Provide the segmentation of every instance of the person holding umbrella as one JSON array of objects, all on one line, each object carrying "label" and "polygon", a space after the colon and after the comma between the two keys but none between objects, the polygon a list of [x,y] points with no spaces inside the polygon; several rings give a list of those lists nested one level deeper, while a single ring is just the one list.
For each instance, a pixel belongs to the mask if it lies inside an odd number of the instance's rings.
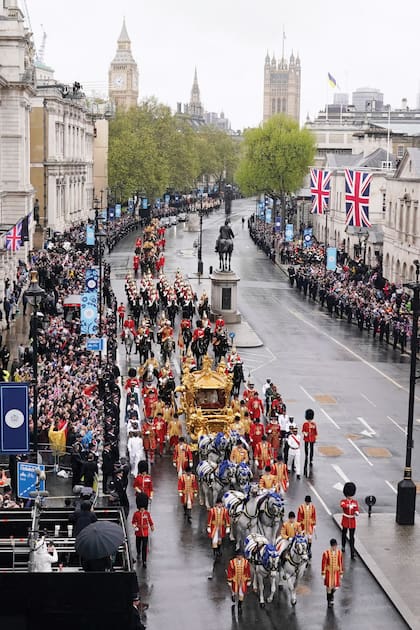
[{"label": "person holding umbrella", "polygon": [[118,524],[105,520],[101,520],[88,525],[76,536],[75,543],[75,548],[81,559],[81,563],[84,571],[105,571],[110,570],[112,565],[111,556],[115,553],[124,541],[124,533],[122,528]]},{"label": "person holding umbrella", "polygon": [[149,511],[147,510],[149,498],[145,493],[139,493],[136,498],[137,510],[133,515],[132,520],[132,524],[134,527],[136,542],[137,559],[139,559],[141,554],[143,567],[146,568],[147,564],[148,541],[149,533],[149,528],[154,532],[154,523]]}]

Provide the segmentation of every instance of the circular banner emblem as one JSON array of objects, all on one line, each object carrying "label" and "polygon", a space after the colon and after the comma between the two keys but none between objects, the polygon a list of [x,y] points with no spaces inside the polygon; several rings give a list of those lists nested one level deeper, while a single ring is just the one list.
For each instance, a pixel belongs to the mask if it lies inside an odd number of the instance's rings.
[{"label": "circular banner emblem", "polygon": [[18,409],[11,409],[6,413],[4,418],[7,425],[12,429],[16,429],[20,428],[23,424],[25,419],[24,414]]}]

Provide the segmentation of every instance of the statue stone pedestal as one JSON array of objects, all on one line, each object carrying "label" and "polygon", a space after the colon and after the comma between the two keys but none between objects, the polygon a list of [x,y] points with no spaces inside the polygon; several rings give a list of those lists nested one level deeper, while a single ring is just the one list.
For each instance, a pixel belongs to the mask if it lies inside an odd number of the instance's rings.
[{"label": "statue stone pedestal", "polygon": [[241,322],[241,315],[237,309],[237,290],[240,279],[234,271],[214,271],[210,276],[211,282],[211,306],[212,316],[215,320],[219,317],[223,318],[226,324],[233,324]]},{"label": "statue stone pedestal", "polygon": [[188,221],[186,224],[186,229],[190,232],[198,232],[200,228],[199,225],[199,213],[195,212],[188,214]]},{"label": "statue stone pedestal", "polygon": [[33,250],[38,250],[43,249],[44,245],[44,230],[40,224],[37,224],[33,233],[33,239],[32,246]]}]

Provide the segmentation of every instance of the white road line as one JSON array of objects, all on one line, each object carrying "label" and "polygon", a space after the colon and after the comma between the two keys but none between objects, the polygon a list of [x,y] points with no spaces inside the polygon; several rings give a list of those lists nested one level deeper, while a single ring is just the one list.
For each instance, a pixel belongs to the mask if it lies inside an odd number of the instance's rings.
[{"label": "white road line", "polygon": [[265,368],[269,365],[277,360],[277,358],[271,350],[267,347],[266,349],[271,356],[271,359],[265,362],[261,365],[257,367],[250,370],[251,373],[253,373],[259,370],[264,367]]},{"label": "white road line", "polygon": [[387,419],[388,419],[402,432],[406,435],[407,435],[407,428],[404,428],[399,425],[392,417],[388,416],[387,415]]},{"label": "white road line", "polygon": [[394,487],[389,481],[385,480],[384,480],[386,485],[395,493],[393,494],[397,494],[397,490]]},{"label": "white road line", "polygon": [[325,502],[315,488],[309,481],[308,484],[308,485],[313,493],[315,494],[318,499],[318,500],[328,515],[331,516],[332,514]]},{"label": "white road line", "polygon": [[304,386],[300,386],[300,388],[304,393],[312,402],[316,402],[314,398],[302,387]]},{"label": "white road line", "polygon": [[357,419],[363,424],[371,435],[373,438],[373,435],[376,435],[376,433],[370,426],[362,417],[358,417]]},{"label": "white road line", "polygon": [[340,429],[339,425],[333,420],[325,410],[321,408],[320,410],[331,423],[338,429]]},{"label": "white road line", "polygon": [[334,343],[346,351],[351,355],[359,360],[367,366],[387,380],[399,389],[408,392],[408,389],[404,387],[399,383],[371,363],[342,343],[324,331],[307,320],[298,313],[291,309],[287,309],[291,314],[304,323],[329,339]]},{"label": "white road line", "polygon": [[341,466],[335,465],[337,464],[332,464],[332,466],[335,471],[341,478],[345,483],[350,481],[349,478],[348,478],[340,467]]},{"label": "white road line", "polygon": [[362,393],[360,393],[361,396],[374,407],[378,406],[370,400],[367,396]]},{"label": "white road line", "polygon": [[361,450],[350,438],[347,438],[348,441],[370,466],[373,466],[373,464]]}]

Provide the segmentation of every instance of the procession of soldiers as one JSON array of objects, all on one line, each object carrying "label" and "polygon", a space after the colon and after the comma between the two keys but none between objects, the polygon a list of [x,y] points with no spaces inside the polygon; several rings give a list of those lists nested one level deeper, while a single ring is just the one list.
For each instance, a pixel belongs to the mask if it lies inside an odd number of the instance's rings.
[{"label": "procession of soldiers", "polygon": [[[185,524],[193,523],[194,506],[207,511],[206,531],[213,569],[208,577],[212,579],[216,563],[226,563],[226,578],[231,591],[232,603],[242,615],[242,603],[251,583],[262,607],[272,601],[277,589],[286,586],[293,606],[297,600],[297,585],[311,560],[317,520],[316,508],[309,493],[295,509],[286,508],[289,486],[311,476],[318,433],[314,410],[308,408],[301,423],[288,414],[283,396],[273,379],[267,378],[260,391],[255,386],[251,374],[245,380],[243,362],[221,316],[210,323],[210,305],[205,290],[199,298],[179,269],[172,281],[159,269],[142,267],[141,277],[136,279],[136,272],[127,274],[125,285],[127,304],[121,303],[117,310],[121,340],[125,346],[129,368],[125,382],[127,445],[137,509],[132,519],[136,542],[136,559],[138,566],[147,567],[150,531],[155,528],[151,507],[154,499],[153,472],[156,461],[163,457],[171,457],[174,470],[174,492],[178,493]],[[194,435],[187,430],[186,409],[182,406],[176,375],[197,372],[209,365],[232,381],[239,368],[240,380],[229,399],[228,426],[216,433],[200,432]],[[348,533],[351,558],[355,558],[354,533],[358,511],[354,484],[349,483],[344,486],[343,515],[343,533],[340,550],[334,538],[322,557],[322,570],[329,608],[333,607],[335,590],[340,586],[344,568],[343,557]],[[164,248],[164,232],[153,221],[143,241],[137,240],[135,256],[143,258],[144,243],[160,243],[158,248]],[[265,597],[265,582],[270,583],[270,595]],[[179,360],[180,370],[174,369]]]}]

